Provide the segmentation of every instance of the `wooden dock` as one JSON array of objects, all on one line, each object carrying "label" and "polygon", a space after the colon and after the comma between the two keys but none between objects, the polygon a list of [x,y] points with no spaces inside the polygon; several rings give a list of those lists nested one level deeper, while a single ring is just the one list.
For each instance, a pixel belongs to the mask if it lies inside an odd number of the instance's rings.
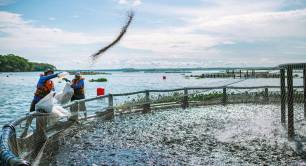
[{"label": "wooden dock", "polygon": [[280,73],[274,73],[259,71],[261,72],[253,70],[249,71],[250,70],[244,71],[241,70],[237,71],[233,70],[231,71],[227,70],[227,71],[219,73],[208,73],[197,75],[190,75],[190,77],[203,78],[280,78]]}]

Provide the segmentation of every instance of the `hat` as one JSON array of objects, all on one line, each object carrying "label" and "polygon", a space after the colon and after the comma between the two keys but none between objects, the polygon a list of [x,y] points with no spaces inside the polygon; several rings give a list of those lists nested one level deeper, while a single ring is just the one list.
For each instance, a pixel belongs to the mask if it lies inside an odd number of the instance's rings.
[{"label": "hat", "polygon": [[76,76],[81,76],[81,73],[80,72],[76,72],[75,75]]},{"label": "hat", "polygon": [[44,74],[46,74],[50,72],[54,73],[54,70],[50,68],[46,68],[44,72]]}]

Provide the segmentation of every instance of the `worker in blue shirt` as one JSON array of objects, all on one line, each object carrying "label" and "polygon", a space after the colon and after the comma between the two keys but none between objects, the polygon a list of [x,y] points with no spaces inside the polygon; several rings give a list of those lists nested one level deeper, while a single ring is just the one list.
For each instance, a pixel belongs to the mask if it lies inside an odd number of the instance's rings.
[{"label": "worker in blue shirt", "polygon": [[44,74],[40,76],[39,80],[37,84],[35,93],[34,94],[34,98],[31,104],[30,111],[31,112],[35,111],[35,106],[40,100],[46,96],[52,91],[54,91],[54,84],[52,80],[51,79],[58,77],[60,73],[58,73],[54,74],[54,71],[51,69],[46,69],[44,72]]},{"label": "worker in blue shirt", "polygon": [[[46,96],[52,91],[54,91],[54,84],[51,79],[58,77],[63,73],[58,73],[56,74],[55,75],[53,70],[48,68],[48,69],[45,70],[43,75],[41,75],[38,81],[34,95],[34,99],[33,99],[31,104],[30,111],[31,112],[35,111],[35,106],[40,100]],[[20,137],[22,138],[26,136],[27,134],[27,132],[32,120],[31,118],[28,118],[26,122],[26,125],[24,130]]]},{"label": "worker in blue shirt", "polygon": [[[84,84],[84,78],[82,77],[80,72],[78,72],[75,74],[75,78],[72,80],[71,84],[71,88],[73,88],[74,92],[73,97],[72,95],[71,101],[85,99]],[[84,112],[84,116],[87,117],[86,108],[85,102],[80,102],[78,106],[74,106],[70,107],[71,112],[75,112],[73,111],[78,110],[78,112]]]},{"label": "worker in blue shirt", "polygon": [[73,88],[74,92],[73,97],[72,95],[71,101],[83,99],[85,98],[84,85],[84,78],[82,78],[80,72],[78,72],[75,74],[75,78],[72,80],[71,87]]}]

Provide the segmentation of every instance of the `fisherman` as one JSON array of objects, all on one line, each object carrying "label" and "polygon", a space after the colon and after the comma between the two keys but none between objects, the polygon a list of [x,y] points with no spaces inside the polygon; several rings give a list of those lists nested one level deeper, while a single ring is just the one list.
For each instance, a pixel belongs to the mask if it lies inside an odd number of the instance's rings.
[{"label": "fisherman", "polygon": [[40,100],[46,96],[52,91],[54,91],[54,85],[52,80],[51,79],[58,77],[62,73],[58,73],[54,74],[54,70],[49,68],[47,68],[44,72],[44,74],[40,76],[39,80],[37,84],[36,92],[34,94],[34,98],[31,104],[30,111],[31,112],[35,111],[35,106]]},{"label": "fisherman", "polygon": [[[51,79],[58,77],[62,77],[67,74],[65,73],[67,72],[58,73],[54,74],[54,70],[49,68],[47,68],[44,72],[44,74],[40,76],[39,80],[37,84],[35,93],[34,94],[34,98],[32,101],[30,109],[30,112],[34,112],[35,110],[35,106],[40,100],[46,96],[52,91],[54,91],[54,85]],[[22,138],[26,136],[27,134],[28,129],[31,123],[33,118],[28,118],[26,122],[26,125],[24,130],[20,137]]]},{"label": "fisherman", "polygon": [[[75,74],[75,78],[73,79],[71,84],[71,88],[73,88],[74,92],[73,97],[72,95],[71,101],[85,99],[84,86],[84,78],[82,77],[80,72],[76,72]],[[77,105],[72,105],[74,106],[70,107],[71,113],[77,112],[84,112],[84,116],[87,117],[85,102],[81,102],[76,106]],[[74,120],[73,115],[70,119],[70,120]]]},{"label": "fisherman", "polygon": [[71,101],[84,99],[85,98],[84,89],[84,78],[81,77],[81,73],[79,72],[78,71],[75,75],[75,77],[72,81],[71,86],[73,88],[74,92],[73,97],[72,95]]}]

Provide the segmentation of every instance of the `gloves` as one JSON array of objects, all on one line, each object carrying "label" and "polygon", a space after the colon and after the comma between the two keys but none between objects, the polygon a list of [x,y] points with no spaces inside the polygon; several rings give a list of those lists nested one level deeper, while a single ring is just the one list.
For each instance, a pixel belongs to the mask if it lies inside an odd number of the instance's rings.
[{"label": "gloves", "polygon": [[66,78],[63,78],[64,81],[71,83],[71,81]]},{"label": "gloves", "polygon": [[68,75],[70,74],[67,72],[62,72],[58,74],[58,78],[63,78],[67,76]]}]

